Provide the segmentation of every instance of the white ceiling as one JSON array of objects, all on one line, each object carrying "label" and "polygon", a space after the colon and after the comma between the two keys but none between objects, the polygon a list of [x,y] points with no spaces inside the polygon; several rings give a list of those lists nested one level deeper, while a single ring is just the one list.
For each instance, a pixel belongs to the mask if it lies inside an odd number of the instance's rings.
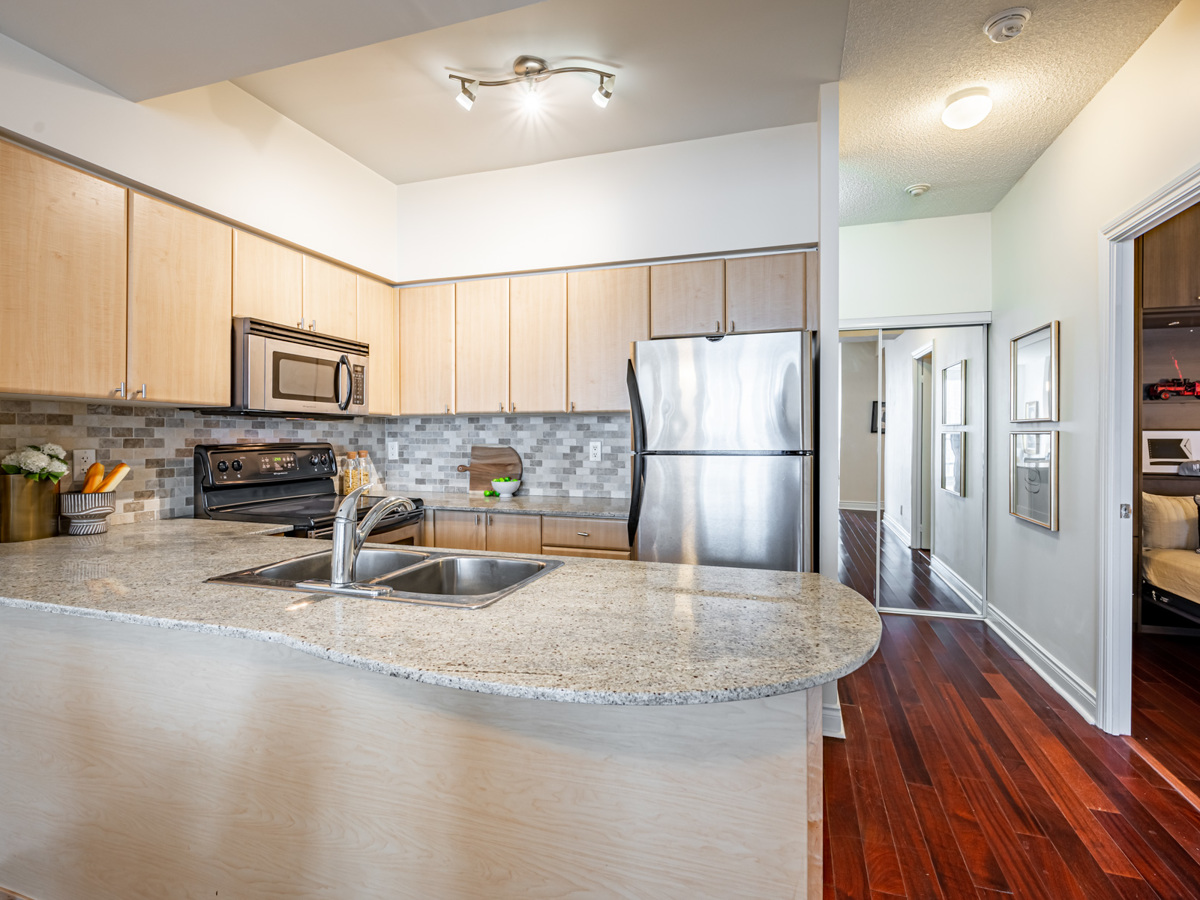
[{"label": "white ceiling", "polygon": [[[750,4],[720,0],[547,0],[542,3],[240,78],[234,83],[397,184],[786,125],[817,120],[817,85],[838,79],[848,0],[754,0]],[[542,108],[533,116],[520,107],[523,85],[479,89],[477,103],[469,113],[454,102],[459,83],[447,78],[450,71],[493,79],[511,77],[513,60],[524,53],[540,56],[553,65],[581,64],[617,73],[614,96],[605,110],[589,101],[598,79],[581,74],[556,75],[541,84]]]},{"label": "white ceiling", "polygon": [[[1056,137],[1177,4],[1178,0],[1025,0],[1033,15],[1020,38],[994,45],[981,30],[990,16],[1006,7],[1006,0],[922,0],[918,3],[899,3],[894,0],[851,0],[840,91],[840,215],[843,226],[990,211]],[[978,127],[962,131],[950,130],[939,121],[946,97],[961,89],[982,84],[991,88],[994,110]],[[908,197],[903,188],[918,181],[933,185],[922,197]]]},{"label": "white ceiling", "polygon": [[139,101],[422,31],[524,5],[528,0],[267,0],[204,0],[197,2],[165,0],[0,0],[0,32],[131,100]]}]

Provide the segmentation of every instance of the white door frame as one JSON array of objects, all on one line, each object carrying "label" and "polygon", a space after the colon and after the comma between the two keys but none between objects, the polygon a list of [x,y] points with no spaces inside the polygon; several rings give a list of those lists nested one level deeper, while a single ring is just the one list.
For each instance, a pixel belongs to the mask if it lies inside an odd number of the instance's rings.
[{"label": "white door frame", "polygon": [[1134,239],[1200,200],[1200,166],[1195,167],[1103,228],[1100,237],[1100,288],[1098,295],[1101,400],[1100,409],[1101,494],[1099,539],[1100,579],[1099,653],[1096,724],[1111,734],[1129,734],[1131,725],[1133,612],[1131,587],[1133,583],[1133,519],[1123,517],[1123,505],[1132,505],[1134,454],[1133,439],[1134,361]]},{"label": "white door frame", "polygon": [[910,545],[932,544],[932,499],[930,503],[929,521],[924,520],[924,495],[926,491],[932,493],[933,487],[931,481],[933,469],[934,442],[931,436],[929,458],[925,457],[923,443],[924,429],[923,414],[927,413],[933,425],[933,410],[923,410],[923,396],[920,385],[919,364],[928,355],[930,362],[929,369],[931,404],[933,391],[933,342],[931,341],[912,352],[912,441],[911,454],[912,488],[910,502],[913,513],[910,535]]}]

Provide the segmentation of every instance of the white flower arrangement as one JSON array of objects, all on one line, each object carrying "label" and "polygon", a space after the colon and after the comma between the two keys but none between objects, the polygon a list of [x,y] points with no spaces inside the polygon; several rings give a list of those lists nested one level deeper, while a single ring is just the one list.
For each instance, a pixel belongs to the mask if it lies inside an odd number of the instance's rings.
[{"label": "white flower arrangement", "polygon": [[69,471],[69,467],[65,461],[66,451],[59,445],[47,443],[39,446],[31,445],[7,455],[0,462],[0,467],[6,474],[20,474],[31,480],[48,480],[55,484]]}]

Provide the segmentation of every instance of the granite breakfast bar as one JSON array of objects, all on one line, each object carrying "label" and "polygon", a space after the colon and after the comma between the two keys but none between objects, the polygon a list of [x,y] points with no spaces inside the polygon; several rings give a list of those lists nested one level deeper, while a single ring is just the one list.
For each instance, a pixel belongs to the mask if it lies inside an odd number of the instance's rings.
[{"label": "granite breakfast bar", "polygon": [[0,546],[0,884],[32,897],[285,896],[456,898],[603,896],[644,897],[817,897],[821,886],[821,685],[859,667],[879,644],[880,620],[869,603],[849,589],[816,575],[575,559],[486,609],[469,611],[333,597],[288,610],[298,595],[202,583],[213,575],[302,553],[321,545],[266,535],[252,525],[191,520],[170,520],[114,528],[108,535]]}]

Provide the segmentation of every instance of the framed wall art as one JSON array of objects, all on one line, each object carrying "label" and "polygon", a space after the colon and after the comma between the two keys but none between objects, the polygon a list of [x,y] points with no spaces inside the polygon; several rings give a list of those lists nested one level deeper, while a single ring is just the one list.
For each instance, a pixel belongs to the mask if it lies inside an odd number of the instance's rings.
[{"label": "framed wall art", "polygon": [[1142,473],[1177,474],[1181,464],[1200,460],[1200,431],[1190,431],[1144,430],[1142,434]]},{"label": "framed wall art", "polygon": [[1060,333],[1059,322],[1055,320],[1016,337],[1010,343],[1010,419],[1014,422],[1057,422],[1059,418],[1059,355]]},{"label": "framed wall art", "polygon": [[1058,511],[1058,453],[1059,433],[1055,431],[1014,432],[1010,436],[1009,513],[1013,516],[1052,531],[1059,530]]},{"label": "framed wall art", "polygon": [[941,424],[953,426],[965,425],[965,390],[966,360],[961,360],[956,363],[941,370]]},{"label": "framed wall art", "polygon": [[941,433],[940,486],[942,490],[960,497],[965,496],[964,477],[964,455],[965,433],[961,431],[947,431]]}]

